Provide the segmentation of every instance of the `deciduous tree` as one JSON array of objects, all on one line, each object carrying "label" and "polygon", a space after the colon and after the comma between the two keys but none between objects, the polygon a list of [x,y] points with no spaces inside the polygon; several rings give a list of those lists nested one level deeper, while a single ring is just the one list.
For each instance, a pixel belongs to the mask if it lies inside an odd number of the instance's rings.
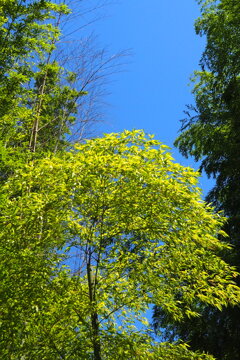
[{"label": "deciduous tree", "polygon": [[[31,162],[9,180],[2,189],[3,197],[1,212],[1,266],[10,263],[6,268],[5,282],[7,290],[10,282],[12,291],[10,295],[5,291],[1,306],[4,311],[2,322],[2,343],[5,354],[12,355],[9,338],[16,339],[15,351],[28,358],[69,359],[171,359],[211,359],[211,356],[195,354],[189,351],[185,345],[158,344],[153,338],[145,313],[153,303],[160,306],[175,319],[180,321],[186,317],[198,316],[198,302],[209,304],[220,309],[228,304],[235,305],[240,299],[240,289],[232,282],[237,273],[217,255],[229,246],[217,239],[224,219],[201,201],[200,191],[196,186],[198,174],[189,168],[185,168],[174,162],[166,147],[152,137],[148,137],[141,131],[125,132],[121,134],[113,134],[78,145],[72,151],[62,155]],[[64,253],[71,257],[70,264],[71,273],[57,267]],[[72,259],[75,254],[76,262]]]}]

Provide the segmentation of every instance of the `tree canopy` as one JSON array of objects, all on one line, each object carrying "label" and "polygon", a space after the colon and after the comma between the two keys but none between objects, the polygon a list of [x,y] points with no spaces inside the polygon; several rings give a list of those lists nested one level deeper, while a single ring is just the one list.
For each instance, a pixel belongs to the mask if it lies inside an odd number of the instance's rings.
[{"label": "tree canopy", "polygon": [[[166,147],[152,137],[148,137],[141,131],[125,132],[121,134],[113,134],[78,145],[70,152],[57,156],[52,156],[31,162],[9,179],[2,188],[1,215],[1,266],[5,281],[2,287],[1,308],[4,315],[2,321],[2,355],[18,353],[28,358],[115,359],[145,358],[164,359],[175,354],[176,359],[199,358],[199,354],[193,354],[183,345],[158,344],[152,335],[145,313],[154,302],[177,320],[198,315],[198,305],[199,301],[221,308],[229,303],[234,304],[240,300],[240,289],[232,282],[237,273],[217,255],[228,246],[217,238],[224,220],[201,200],[200,191],[196,186],[198,174],[191,169],[183,167],[174,162]],[[64,256],[71,257],[70,269],[66,270],[67,261]],[[203,360],[212,357],[201,354]]]}]

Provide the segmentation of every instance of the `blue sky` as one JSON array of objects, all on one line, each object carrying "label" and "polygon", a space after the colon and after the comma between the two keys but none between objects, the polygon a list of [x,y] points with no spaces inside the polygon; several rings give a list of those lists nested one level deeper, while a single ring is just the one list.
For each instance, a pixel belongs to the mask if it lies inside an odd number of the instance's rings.
[{"label": "blue sky", "polygon": [[[193,103],[189,77],[197,68],[204,47],[205,41],[195,34],[194,21],[199,15],[199,8],[195,0],[118,0],[117,4],[113,3],[103,9],[104,18],[92,25],[93,30],[99,35],[100,43],[108,48],[111,54],[126,49],[131,49],[132,55],[124,67],[125,71],[111,76],[113,81],[108,88],[111,93],[106,99],[109,105],[105,110],[105,122],[97,129],[100,136],[102,132],[118,132],[127,129],[140,128],[149,133],[154,133],[159,140],[173,148],[173,140],[177,137],[180,126],[180,121],[184,116],[185,105]],[[174,158],[183,165],[197,167],[193,160],[182,158],[177,149],[172,148]],[[203,176],[200,182],[205,194],[213,184]]]}]

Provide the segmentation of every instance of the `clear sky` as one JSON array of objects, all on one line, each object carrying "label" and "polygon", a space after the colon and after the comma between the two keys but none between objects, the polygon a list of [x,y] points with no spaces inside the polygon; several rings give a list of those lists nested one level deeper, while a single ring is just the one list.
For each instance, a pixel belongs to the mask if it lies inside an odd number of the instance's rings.
[{"label": "clear sky", "polygon": [[[131,49],[132,55],[124,67],[125,71],[111,76],[113,81],[108,88],[111,94],[107,99],[109,105],[106,109],[106,121],[98,129],[99,136],[103,132],[117,132],[127,129],[143,129],[149,133],[154,133],[159,140],[172,147],[174,139],[177,137],[180,126],[180,121],[184,116],[185,105],[193,102],[189,77],[197,67],[206,41],[195,34],[194,21],[199,15],[199,9],[195,0],[119,0],[105,8],[103,12],[105,15],[103,19],[93,24],[92,28],[99,36],[100,42],[108,47],[111,54],[124,49]],[[180,156],[178,150],[173,148],[173,155],[176,160],[186,166],[197,166],[192,159],[185,159]],[[204,190],[205,195],[212,183],[203,178],[200,183]]]}]

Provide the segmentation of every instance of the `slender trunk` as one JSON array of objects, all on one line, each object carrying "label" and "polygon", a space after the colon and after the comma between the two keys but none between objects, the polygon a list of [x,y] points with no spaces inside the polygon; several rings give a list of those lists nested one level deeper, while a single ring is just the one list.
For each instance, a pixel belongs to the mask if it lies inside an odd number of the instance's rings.
[{"label": "slender trunk", "polygon": [[[47,72],[45,72],[42,84],[40,87],[39,96],[39,101],[37,105],[36,114],[32,129],[29,145],[30,150],[33,152],[35,152],[36,151],[37,137],[39,129],[40,116],[41,114],[43,102],[43,98],[45,91],[46,83],[48,74],[48,70],[45,71]],[[46,63],[46,65],[49,65],[51,56],[51,51],[48,55]]]},{"label": "slender trunk", "polygon": [[[29,148],[32,152],[36,152],[37,139],[39,128],[40,119],[43,103],[43,97],[45,93],[46,82],[47,80],[48,74],[48,70],[46,70],[41,87],[40,86],[39,97],[39,101],[37,105],[36,114],[31,133],[29,144]],[[49,65],[51,57],[53,51],[49,51],[46,61],[46,65]],[[61,14],[59,14],[58,20],[56,24],[57,29],[58,28],[60,23]],[[51,43],[52,46],[56,43],[57,39],[54,38]]]},{"label": "slender trunk", "polygon": [[44,76],[43,83],[44,84],[42,84],[39,96],[40,96],[40,100],[37,107],[36,115],[33,126],[30,140],[29,147],[32,152],[35,152],[36,150],[37,138],[39,126],[39,124],[41,112],[43,100],[43,94],[44,96],[46,82],[47,76],[47,70]]},{"label": "slender trunk", "polygon": [[94,360],[101,360],[101,346],[99,336],[99,327],[98,316],[96,312],[95,312],[91,315],[91,319],[93,334],[93,344],[94,356]]},{"label": "slender trunk", "polygon": [[89,296],[91,307],[91,317],[92,337],[94,356],[94,360],[101,360],[101,347],[99,335],[99,326],[98,315],[95,309],[95,297],[94,293],[95,293],[94,289],[95,283],[93,279],[93,277],[90,260],[87,265],[88,289],[89,287]]}]

